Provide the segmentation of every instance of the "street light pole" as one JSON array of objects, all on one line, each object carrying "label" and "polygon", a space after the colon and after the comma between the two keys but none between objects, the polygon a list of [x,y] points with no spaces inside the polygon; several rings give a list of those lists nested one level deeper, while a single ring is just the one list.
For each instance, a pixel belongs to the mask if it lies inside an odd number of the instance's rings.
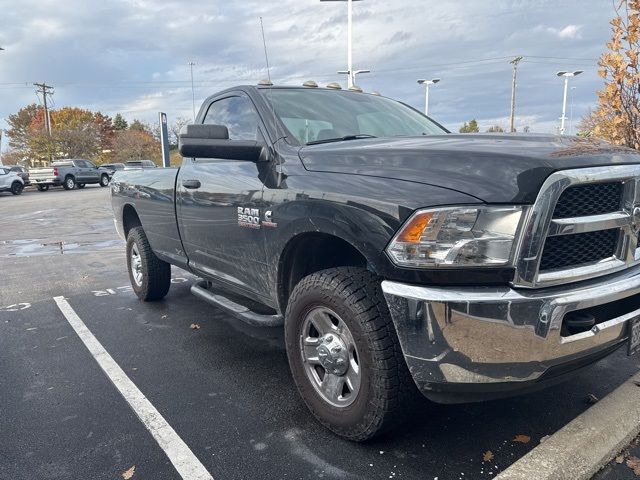
[{"label": "street light pole", "polygon": [[584,72],[581,69],[573,72],[562,71],[556,73],[558,77],[564,77],[564,84],[563,101],[561,121],[560,131],[560,135],[564,135],[565,133],[566,109],[568,89],[569,78],[576,76]]},{"label": "street light pole", "polygon": [[347,17],[348,26],[347,27],[347,37],[348,35],[347,44],[347,58],[348,68],[347,72],[348,78],[348,88],[354,87],[355,83],[355,77],[357,73],[365,73],[364,71],[354,72],[353,67],[352,40],[353,26],[352,27],[353,19],[353,10],[352,5],[354,1],[361,1],[359,0],[320,0],[321,2],[334,1],[346,1],[348,10]]},{"label": "street light pole", "polygon": [[571,87],[570,90],[570,107],[569,128],[569,134],[572,135],[573,133],[573,115],[574,95],[574,91],[577,87]]},{"label": "street light pole", "polygon": [[366,73],[370,73],[370,70],[366,69],[368,70],[355,70],[352,75],[349,75],[349,71],[340,71],[336,72],[339,74],[344,74],[348,75],[351,80],[351,85],[348,85],[348,88],[352,88],[356,83],[355,81],[358,74]]},{"label": "street light pole", "polygon": [[193,120],[195,124],[196,115],[195,112],[195,98],[194,87],[193,70],[193,66],[196,64],[192,61],[190,62],[189,62],[191,78],[192,99],[192,104]]},{"label": "street light pole", "polygon": [[429,106],[429,89],[430,85],[434,85],[438,83],[440,80],[439,78],[435,78],[430,80],[420,79],[417,82],[417,83],[425,86],[425,115],[428,116]]}]

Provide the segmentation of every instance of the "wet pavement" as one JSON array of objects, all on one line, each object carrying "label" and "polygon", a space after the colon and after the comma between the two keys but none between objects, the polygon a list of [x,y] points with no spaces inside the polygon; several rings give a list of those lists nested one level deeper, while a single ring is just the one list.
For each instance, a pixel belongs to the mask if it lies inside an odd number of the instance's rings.
[{"label": "wet pavement", "polygon": [[588,394],[601,398],[639,370],[640,361],[619,351],[568,382],[534,394],[471,405],[437,405],[424,400],[414,412],[411,422],[399,431],[369,443],[355,444],[339,439],[318,424],[303,405],[290,378],[281,330],[249,327],[190,295],[189,285],[196,277],[174,267],[171,291],[163,302],[140,303],[129,287],[122,241],[115,235],[107,189],[90,186],[81,191],[27,191],[19,197],[0,195],[3,214],[0,218],[0,434],[0,479],[121,479],[121,474],[135,465],[134,479],[170,479],[181,478],[157,443],[96,362],[52,299],[63,295],[98,341],[216,479],[292,478],[355,479],[490,479],[588,407]]}]

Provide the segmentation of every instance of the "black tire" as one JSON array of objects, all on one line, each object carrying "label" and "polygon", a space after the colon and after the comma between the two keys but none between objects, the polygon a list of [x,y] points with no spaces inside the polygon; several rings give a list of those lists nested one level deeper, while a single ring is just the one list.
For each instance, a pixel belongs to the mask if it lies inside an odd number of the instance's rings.
[{"label": "black tire", "polygon": [[49,189],[49,185],[37,185],[37,189],[42,192],[47,191]]},{"label": "black tire", "polygon": [[[302,279],[294,288],[287,307],[285,319],[285,339],[290,368],[300,394],[313,415],[324,425],[339,436],[355,441],[368,440],[386,431],[391,427],[401,425],[406,415],[402,408],[410,406],[417,397],[417,389],[409,373],[380,285],[380,279],[365,269],[352,267],[340,267],[317,272]],[[325,400],[315,389],[305,370],[301,345],[302,325],[307,314],[313,309],[318,307],[331,309],[339,315],[350,331],[357,349],[360,372],[360,387],[353,403],[344,407],[337,407]]]},{"label": "black tire", "polygon": [[[126,252],[127,256],[127,265],[130,281],[134,291],[140,300],[145,301],[152,301],[164,298],[167,294],[170,287],[171,271],[171,265],[159,259],[153,252],[142,227],[135,227],[130,230],[127,236]],[[137,249],[141,265],[140,264],[141,279],[139,283],[134,277],[134,268],[132,268],[132,250]]]},{"label": "black tire", "polygon": [[103,187],[107,187],[109,184],[109,178],[107,174],[102,174],[101,177],[100,182],[100,186]]},{"label": "black tire", "polygon": [[75,188],[76,184],[75,178],[71,176],[67,176],[64,181],[63,186],[64,190],[72,190]]},{"label": "black tire", "polygon": [[24,189],[24,185],[21,183],[17,181],[16,181],[12,183],[11,188],[11,193],[14,195],[20,195]]},{"label": "black tire", "polygon": [[82,189],[85,188],[86,185],[83,183],[78,183],[77,186],[78,189]]}]

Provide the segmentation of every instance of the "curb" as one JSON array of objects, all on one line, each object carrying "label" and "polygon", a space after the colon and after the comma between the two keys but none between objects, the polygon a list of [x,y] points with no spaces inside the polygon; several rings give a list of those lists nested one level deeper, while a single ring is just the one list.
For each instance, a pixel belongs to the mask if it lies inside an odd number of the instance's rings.
[{"label": "curb", "polygon": [[494,480],[588,480],[625,447],[640,431],[640,373],[638,373],[544,441],[519,460],[495,477]]}]

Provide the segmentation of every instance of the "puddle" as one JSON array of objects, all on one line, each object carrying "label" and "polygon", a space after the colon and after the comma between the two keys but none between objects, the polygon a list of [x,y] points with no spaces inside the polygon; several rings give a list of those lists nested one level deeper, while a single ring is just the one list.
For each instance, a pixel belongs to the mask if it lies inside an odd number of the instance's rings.
[{"label": "puddle", "polygon": [[94,242],[65,242],[63,241],[43,243],[35,239],[23,239],[19,240],[0,241],[0,257],[26,257],[47,255],[74,254],[94,252],[109,248],[124,247],[125,242],[121,240],[109,240]]}]

